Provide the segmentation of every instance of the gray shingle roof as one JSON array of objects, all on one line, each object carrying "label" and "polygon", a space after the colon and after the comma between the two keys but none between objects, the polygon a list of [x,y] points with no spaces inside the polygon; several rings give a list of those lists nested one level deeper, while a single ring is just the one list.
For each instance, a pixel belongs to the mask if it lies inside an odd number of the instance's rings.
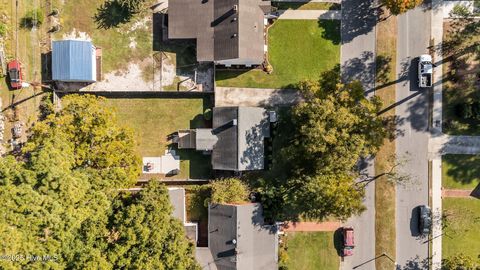
[{"label": "gray shingle roof", "polygon": [[277,261],[278,241],[276,228],[273,226],[265,225],[263,219],[263,213],[261,205],[257,203],[252,204],[234,205],[211,204],[209,207],[209,248],[216,266],[220,270],[232,269],[245,270],[263,270],[278,269]]},{"label": "gray shingle roof", "polygon": [[168,10],[169,18],[168,26],[169,38],[174,39],[197,39],[197,61],[215,61],[235,59],[241,59],[252,64],[259,64],[263,63],[264,49],[264,11],[270,9],[270,1],[254,0],[177,0],[170,1]]},{"label": "gray shingle roof", "polygon": [[269,122],[267,113],[265,109],[257,107],[215,107],[213,110],[213,132],[218,138],[218,142],[214,145],[212,155],[212,163],[213,169],[220,170],[230,170],[239,171],[264,169],[264,141],[265,137],[269,137]]}]

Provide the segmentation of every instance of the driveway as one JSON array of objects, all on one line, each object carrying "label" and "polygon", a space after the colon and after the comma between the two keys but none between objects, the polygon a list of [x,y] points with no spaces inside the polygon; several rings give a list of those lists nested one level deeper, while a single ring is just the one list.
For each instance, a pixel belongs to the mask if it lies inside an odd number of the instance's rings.
[{"label": "driveway", "polygon": [[[375,78],[375,36],[376,14],[372,9],[373,5],[373,0],[346,0],[342,2],[342,11],[341,34],[342,38],[341,51],[341,62],[342,78],[346,81],[357,80],[361,81],[368,95],[373,95],[374,82]],[[372,260],[375,256],[375,202],[374,198],[375,184],[373,181],[366,188],[366,195],[364,199],[364,204],[367,209],[359,216],[352,217],[345,222],[344,226],[352,226],[355,231],[356,246],[353,256],[345,257],[341,264],[341,269],[346,270],[358,269],[361,270],[375,270],[375,264]],[[363,169],[371,175],[374,173],[373,161],[366,162]]]},{"label": "driveway", "polygon": [[286,106],[290,106],[297,103],[302,100],[301,96],[297,90],[291,89],[277,89],[255,88],[245,88],[223,87],[215,87],[215,106],[244,106],[263,107]]}]

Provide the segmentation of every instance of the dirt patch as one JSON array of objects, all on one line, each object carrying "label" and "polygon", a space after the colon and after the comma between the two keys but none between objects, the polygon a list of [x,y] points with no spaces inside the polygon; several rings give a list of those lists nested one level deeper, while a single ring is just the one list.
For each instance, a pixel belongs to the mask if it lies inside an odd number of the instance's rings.
[{"label": "dirt patch", "polygon": [[73,31],[69,33],[64,34],[62,37],[64,39],[85,40],[92,41],[92,39],[86,32],[82,32],[75,29],[73,29]]},{"label": "dirt patch", "polygon": [[155,71],[151,69],[152,75],[150,80],[144,80],[145,76],[143,75],[145,67],[152,66],[153,58],[147,58],[137,63],[130,63],[126,70],[119,70],[105,74],[103,80],[92,85],[82,90],[91,91],[159,91],[160,89],[159,74],[155,74]]}]

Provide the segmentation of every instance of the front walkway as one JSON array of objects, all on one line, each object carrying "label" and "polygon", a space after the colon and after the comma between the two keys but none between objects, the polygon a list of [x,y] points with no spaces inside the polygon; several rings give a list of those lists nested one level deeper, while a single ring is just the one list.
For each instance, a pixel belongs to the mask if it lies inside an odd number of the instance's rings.
[{"label": "front walkway", "polygon": [[471,155],[476,154],[480,154],[480,136],[461,136],[439,135],[434,136],[430,139],[429,146],[429,150],[430,156],[434,158],[446,154],[467,154]]},{"label": "front walkway", "polygon": [[278,14],[278,19],[302,20],[312,20],[327,19],[340,20],[341,18],[341,10],[280,10],[276,13]]},{"label": "front walkway", "polygon": [[455,189],[442,189],[442,197],[471,197],[472,191],[473,190]]},{"label": "front walkway", "polygon": [[335,231],[341,226],[340,222],[334,221],[336,222],[323,222],[319,223],[315,222],[295,222],[297,223],[290,222],[284,225],[283,229],[281,229],[285,232],[310,232],[331,231]]},{"label": "front walkway", "polygon": [[215,92],[215,106],[246,106],[263,107],[286,106],[294,105],[302,100],[300,93],[296,90],[292,89],[276,89],[254,88],[246,88],[224,87],[216,87]]}]

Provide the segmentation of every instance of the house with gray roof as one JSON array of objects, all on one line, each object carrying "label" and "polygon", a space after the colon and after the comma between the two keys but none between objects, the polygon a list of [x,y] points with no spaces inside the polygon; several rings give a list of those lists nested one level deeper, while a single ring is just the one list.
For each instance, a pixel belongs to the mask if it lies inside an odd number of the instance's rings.
[{"label": "house with gray roof", "polygon": [[195,150],[211,153],[211,158],[213,170],[238,171],[261,170],[265,168],[265,138],[270,138],[270,119],[269,114],[264,108],[256,107],[213,107],[212,129],[179,130],[177,141],[179,149],[197,149]]},{"label": "house with gray roof", "polygon": [[83,40],[58,40],[52,42],[52,78],[54,81],[67,82],[75,82],[92,83],[96,81],[97,77],[96,48],[91,41]]},{"label": "house with gray roof", "polygon": [[271,9],[270,1],[254,0],[177,0],[169,1],[168,12],[168,39],[195,39],[197,47],[197,60],[201,62],[208,61],[223,65],[242,65],[249,66],[262,64],[264,60],[265,48],[265,29],[266,21],[265,16]]},{"label": "house with gray roof", "polygon": [[272,225],[268,225],[264,223],[263,210],[261,204],[257,203],[239,204],[238,205],[226,204],[209,204],[208,244],[208,248],[200,247],[196,247],[196,257],[201,266],[205,270],[274,270],[278,269],[278,231],[276,226]]}]

